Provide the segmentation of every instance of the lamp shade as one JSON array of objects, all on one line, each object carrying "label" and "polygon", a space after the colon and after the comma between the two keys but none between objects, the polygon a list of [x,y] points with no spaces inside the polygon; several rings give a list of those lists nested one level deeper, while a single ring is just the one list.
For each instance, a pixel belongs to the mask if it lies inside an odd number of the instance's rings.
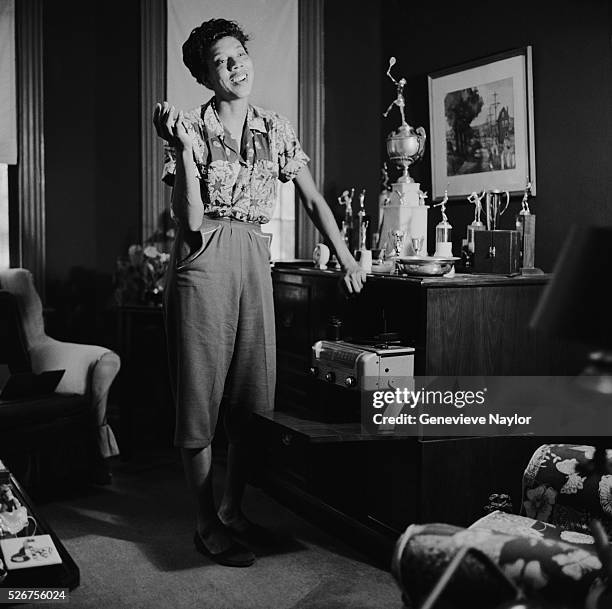
[{"label": "lamp shade", "polygon": [[612,279],[612,227],[574,227],[563,246],[553,271],[553,276],[546,288],[530,322],[530,327],[547,335],[581,343],[595,349],[608,350],[612,349],[612,300],[608,295],[609,283]]}]

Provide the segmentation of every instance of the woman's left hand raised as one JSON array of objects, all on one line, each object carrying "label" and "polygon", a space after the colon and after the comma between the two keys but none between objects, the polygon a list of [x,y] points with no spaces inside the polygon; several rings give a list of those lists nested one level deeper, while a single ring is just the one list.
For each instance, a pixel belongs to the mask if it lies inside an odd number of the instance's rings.
[{"label": "woman's left hand raised", "polygon": [[367,278],[366,272],[362,269],[356,261],[355,261],[344,267],[345,274],[343,280],[349,293],[359,293],[363,288]]}]

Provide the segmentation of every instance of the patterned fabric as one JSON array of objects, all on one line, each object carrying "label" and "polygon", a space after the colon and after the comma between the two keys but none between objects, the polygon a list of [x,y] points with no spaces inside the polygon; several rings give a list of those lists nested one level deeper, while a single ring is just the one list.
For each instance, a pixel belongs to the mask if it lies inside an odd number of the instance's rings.
[{"label": "patterned fabric", "polygon": [[[482,551],[517,585],[531,598],[562,607],[609,609],[612,605],[612,589],[602,575],[601,563],[597,555],[593,537],[589,533],[589,520],[598,518],[610,536],[612,532],[612,450],[606,451],[609,473],[587,475],[595,453],[595,447],[582,445],[550,444],[541,446],[533,455],[524,473],[522,504],[526,517],[495,511],[476,522],[468,530],[441,524],[413,525],[398,539],[393,564],[393,572],[408,603],[417,606],[424,601],[459,549],[467,546]],[[471,607],[488,606],[498,579],[473,557],[469,557],[450,583],[449,598],[454,599],[449,606],[463,607],[462,600],[469,600]]]},{"label": "patterned fabric", "polygon": [[[599,518],[610,537],[612,533],[612,474],[588,476],[581,468],[586,468],[594,456],[595,448],[591,446],[562,444],[548,444],[540,447],[533,455],[524,473],[522,506],[526,515],[555,525],[562,529],[585,533],[589,533],[589,523],[592,518]],[[612,450],[606,450],[609,469],[612,465]]]},{"label": "patterned fabric", "polygon": [[[228,217],[255,223],[267,223],[272,215],[277,196],[277,181],[287,182],[295,178],[299,172],[310,160],[302,149],[292,126],[287,119],[275,113],[250,105],[240,147],[225,128],[217,114],[214,97],[206,104],[184,114],[193,142],[193,154],[197,169],[205,213],[213,217]],[[172,147],[166,146],[162,180],[173,186],[176,166],[176,154]]]},{"label": "patterned fabric", "polygon": [[[467,546],[481,551],[500,567],[504,574],[532,598],[553,602],[563,602],[563,607],[582,607],[587,594],[602,588],[598,577],[601,566],[594,549],[593,540],[590,536],[571,533],[566,542],[562,530],[543,522],[495,511],[467,529],[441,524],[411,525],[398,542],[395,552],[402,551],[394,560],[394,574],[405,596],[415,607],[423,602],[459,549]],[[470,606],[496,607],[500,601],[500,579],[491,569],[487,569],[473,557],[469,557],[450,582],[447,597],[453,599],[457,607]]]}]

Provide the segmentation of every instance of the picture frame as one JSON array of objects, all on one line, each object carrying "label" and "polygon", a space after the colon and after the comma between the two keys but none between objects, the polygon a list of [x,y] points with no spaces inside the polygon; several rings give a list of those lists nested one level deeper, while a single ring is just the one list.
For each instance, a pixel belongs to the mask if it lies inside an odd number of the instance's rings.
[{"label": "picture frame", "polygon": [[527,183],[531,182],[531,194],[536,195],[535,139],[534,134],[533,103],[532,46],[523,47],[433,73],[428,76],[430,123],[430,142],[432,174],[432,198],[437,201],[442,199],[447,189],[449,199],[465,198],[473,192],[495,189],[508,192],[512,195],[524,192]]}]

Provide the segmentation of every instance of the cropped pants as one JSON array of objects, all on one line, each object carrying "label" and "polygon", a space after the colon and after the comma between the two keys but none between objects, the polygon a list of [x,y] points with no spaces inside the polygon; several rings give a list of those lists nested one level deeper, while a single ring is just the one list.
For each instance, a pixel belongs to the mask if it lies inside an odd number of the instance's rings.
[{"label": "cropped pants", "polygon": [[206,216],[199,232],[179,228],[166,285],[164,308],[171,385],[176,408],[175,446],[187,448],[203,448],[211,443],[216,427],[221,401],[225,394],[225,424],[230,442],[240,441],[253,412],[267,412],[273,409],[276,374],[275,328],[269,246],[272,235],[262,233],[260,225],[226,218],[210,218]]}]

